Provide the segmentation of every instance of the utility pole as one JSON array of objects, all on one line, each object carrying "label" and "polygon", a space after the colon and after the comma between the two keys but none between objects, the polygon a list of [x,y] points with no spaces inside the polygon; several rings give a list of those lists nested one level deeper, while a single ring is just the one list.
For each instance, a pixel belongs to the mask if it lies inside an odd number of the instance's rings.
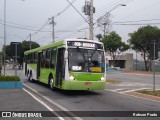
[{"label": "utility pole", "polygon": [[55,34],[54,31],[55,33],[54,28],[55,24],[54,19],[54,17],[52,17],[52,31],[53,43],[55,42]]},{"label": "utility pole", "polygon": [[153,75],[153,91],[155,91],[155,59],[159,58],[158,57],[158,52],[157,41],[155,40],[151,40],[150,45],[150,58],[152,61]]},{"label": "utility pole", "polygon": [[95,7],[93,7],[93,0],[90,0],[90,3],[89,1],[85,1],[85,4],[82,8],[82,12],[84,12],[84,14],[89,16],[89,39],[92,40],[93,40],[93,13],[95,13]]},{"label": "utility pole", "polygon": [[54,21],[54,17],[52,17],[51,20],[50,24],[52,24],[52,32],[53,44],[55,41],[55,33],[54,28],[56,24]]},{"label": "utility pole", "polygon": [[[151,43],[152,41],[151,45],[154,45],[150,47],[153,47],[153,54],[152,57],[153,55],[152,61],[153,75],[153,91],[155,91],[155,60],[157,56],[156,53],[156,40],[152,40]],[[151,52],[151,49],[150,50]]]},{"label": "utility pole", "polygon": [[6,74],[6,70],[5,66],[6,58],[6,0],[4,0],[4,44],[3,53],[4,57],[3,58],[4,72],[4,77]]},{"label": "utility pole", "polygon": [[92,40],[93,40],[93,0],[90,0],[90,11],[89,22],[90,20],[89,25],[89,39]]},{"label": "utility pole", "polygon": [[31,34],[29,35],[30,37],[30,51],[31,49]]}]

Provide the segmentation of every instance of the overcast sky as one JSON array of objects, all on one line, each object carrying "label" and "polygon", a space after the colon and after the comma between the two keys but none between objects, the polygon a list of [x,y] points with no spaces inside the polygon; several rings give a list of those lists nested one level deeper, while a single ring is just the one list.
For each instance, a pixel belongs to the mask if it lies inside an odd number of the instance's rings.
[{"label": "overcast sky", "polygon": [[[6,19],[7,29],[7,44],[10,44],[11,41],[22,41],[27,38],[28,41],[30,39],[27,37],[31,32],[32,36],[32,40],[37,42],[41,45],[45,45],[52,42],[52,36],[51,32],[52,30],[52,26],[48,24],[45,25],[44,29],[41,30],[44,32],[37,32],[32,30],[38,30],[47,22],[49,18],[56,15],[70,4],[65,0],[7,0],[6,9]],[[112,31],[116,31],[122,38],[122,40],[126,42],[128,39],[128,33],[134,32],[141,26],[143,26],[148,23],[160,23],[160,0],[94,0],[94,7],[96,8],[96,12],[94,15],[94,23],[101,16],[102,16],[107,12],[111,10],[112,17],[111,18],[113,23],[114,23],[112,27]],[[56,26],[55,27],[55,34],[56,40],[61,40],[67,38],[88,37],[88,25],[71,5],[66,11],[57,17],[55,17]],[[3,44],[4,28],[3,22],[4,18],[4,0],[0,0],[0,50]],[[85,3],[85,0],[76,0],[73,4],[80,13],[87,19],[88,17],[84,15],[81,10]],[[97,26],[95,23],[94,30],[94,34],[102,33],[101,29],[97,28]],[[123,24],[119,23],[121,25],[116,25],[115,22],[125,22],[127,21],[138,21],[140,22],[131,22]],[[125,7],[120,6],[113,10],[112,9],[119,4],[126,4]],[[159,27],[159,24],[151,24],[155,25]],[[139,20],[148,20],[146,21],[141,21]],[[138,24],[145,24],[143,25],[136,25]],[[69,1],[75,1],[71,0]]]}]

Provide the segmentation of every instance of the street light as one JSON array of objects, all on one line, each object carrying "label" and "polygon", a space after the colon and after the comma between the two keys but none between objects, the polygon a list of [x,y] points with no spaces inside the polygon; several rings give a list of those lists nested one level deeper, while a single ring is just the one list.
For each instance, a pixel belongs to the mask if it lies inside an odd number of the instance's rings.
[{"label": "street light", "polygon": [[[111,21],[108,21],[108,23],[105,21],[104,23],[103,20],[105,20],[106,18],[109,17],[110,14],[109,13],[118,7],[120,6],[126,6],[125,4],[119,4],[114,7],[112,9],[107,12],[102,16],[99,19],[97,19],[97,22],[98,22],[98,27],[102,26],[102,25],[104,25],[104,35],[105,35],[105,33],[106,32],[105,29],[106,29],[107,24],[109,24],[109,22],[111,22]],[[103,22],[103,23],[102,22]]]},{"label": "street light", "polygon": [[[5,68],[6,54],[6,10],[7,0],[4,0],[4,49],[3,47],[4,51],[3,50],[4,58],[4,62],[3,60],[4,68],[4,77],[5,75]],[[24,1],[26,0],[21,0]]]},{"label": "street light", "polygon": [[6,45],[6,0],[4,0],[4,49],[3,47],[4,51],[3,50],[4,54],[3,52],[4,58],[4,62],[3,60],[4,68],[4,77],[5,75],[5,68],[6,54],[6,47],[5,49]]},{"label": "street light", "polygon": [[[124,4],[119,4],[117,5],[109,11],[105,14],[107,14],[115,9],[120,6],[127,6]],[[104,16],[105,16],[105,15],[104,14]]]},{"label": "street light", "polygon": [[97,20],[97,21],[104,18],[105,16],[115,9],[120,6],[127,6],[124,4],[119,4],[117,5],[109,11],[107,12]]}]

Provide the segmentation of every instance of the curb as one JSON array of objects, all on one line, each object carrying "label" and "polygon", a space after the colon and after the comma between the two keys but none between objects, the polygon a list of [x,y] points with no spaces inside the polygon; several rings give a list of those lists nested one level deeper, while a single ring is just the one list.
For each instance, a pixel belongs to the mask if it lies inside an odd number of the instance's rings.
[{"label": "curb", "polygon": [[144,94],[136,92],[128,92],[127,94],[139,97],[144,98],[151,100],[154,100],[160,102],[160,97],[151,95]]},{"label": "curb", "polygon": [[0,89],[14,89],[12,88],[18,89],[22,89],[23,88],[23,84],[22,81],[15,81],[17,82],[13,81],[3,81],[1,82],[0,83]]},{"label": "curb", "polygon": [[[143,76],[141,75],[146,76],[153,76],[153,74],[149,74],[139,73],[123,73],[123,74],[136,75],[140,75]],[[160,75],[154,75],[159,77],[160,77]]]}]

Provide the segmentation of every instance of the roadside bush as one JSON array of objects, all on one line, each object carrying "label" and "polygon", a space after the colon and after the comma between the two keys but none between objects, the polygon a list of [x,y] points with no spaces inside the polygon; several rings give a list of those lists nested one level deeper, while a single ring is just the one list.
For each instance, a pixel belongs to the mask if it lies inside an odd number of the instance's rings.
[{"label": "roadside bush", "polygon": [[20,78],[16,76],[0,76],[0,82],[7,81],[20,81]]}]

